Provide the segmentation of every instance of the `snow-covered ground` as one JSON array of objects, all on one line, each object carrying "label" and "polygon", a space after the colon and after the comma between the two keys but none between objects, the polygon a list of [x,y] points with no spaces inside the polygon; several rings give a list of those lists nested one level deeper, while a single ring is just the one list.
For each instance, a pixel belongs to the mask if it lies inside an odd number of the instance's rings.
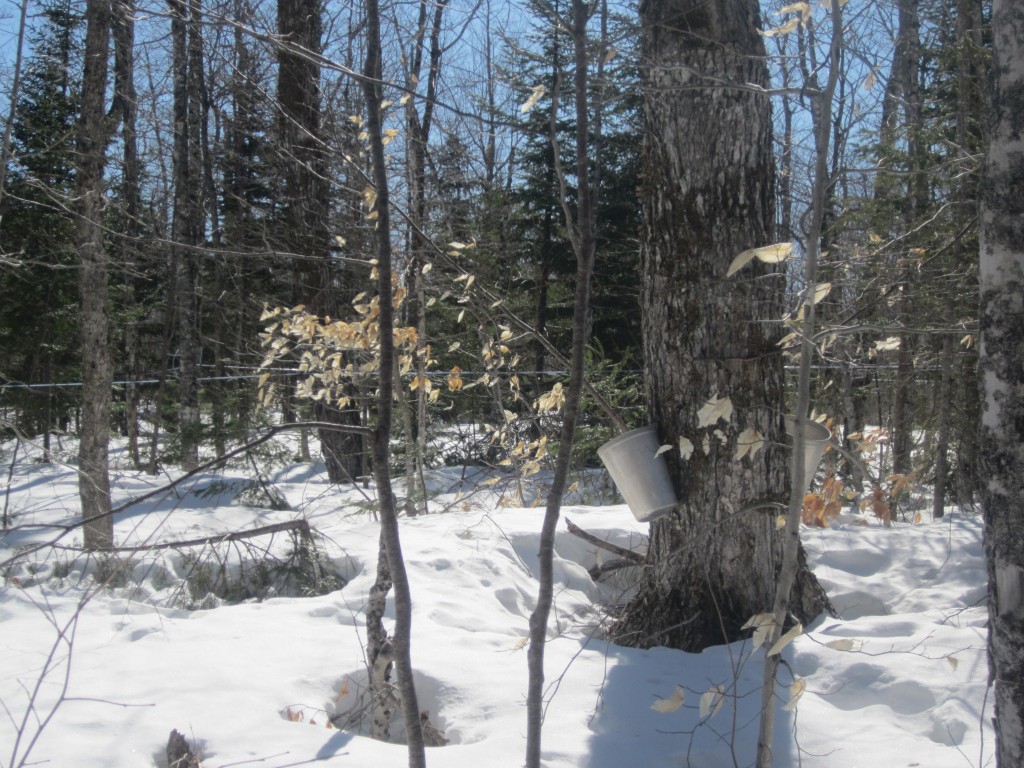
[{"label": "snow-covered ground", "polygon": [[[0,540],[0,735],[0,766],[162,766],[169,732],[176,728],[197,746],[204,767],[329,765],[366,767],[405,765],[404,745],[378,742],[356,732],[364,674],[364,605],[374,577],[379,534],[365,490],[331,488],[317,466],[294,465],[268,472],[267,480],[285,495],[293,511],[276,511],[231,501],[254,474],[245,466],[203,475],[117,516],[116,539],[125,546],[207,537],[304,517],[321,535],[325,574],[348,584],[322,595],[332,582],[304,583],[313,593],[226,604],[204,593],[223,576],[230,578],[241,558],[252,582],[254,561],[264,550],[279,565],[295,552],[289,532],[180,553],[174,550],[128,555],[119,563],[91,563],[50,547],[10,562],[25,546],[57,536],[47,525],[72,523],[79,508],[73,468],[21,459],[10,469],[12,443],[0,447],[0,503],[13,526]],[[944,519],[887,528],[855,515],[842,516],[831,529],[804,529],[804,545],[841,618],[821,618],[784,651],[774,765],[813,768],[984,766],[992,762],[991,704],[986,709],[985,584],[981,520],[952,510]],[[522,765],[524,755],[527,628],[536,593],[535,579],[541,509],[510,506],[510,495],[456,469],[431,474],[435,514],[401,520],[401,533],[414,597],[413,655],[419,703],[451,743],[428,750],[428,765],[450,768]],[[542,760],[550,768],[715,767],[752,765],[756,740],[763,654],[744,642],[692,654],[661,648],[644,651],[618,647],[601,638],[607,606],[624,600],[628,570],[596,585],[587,570],[611,555],[568,533],[562,521],[556,545],[556,605],[547,648],[548,694]],[[593,535],[642,552],[647,531],[622,505],[588,506],[571,501],[562,514]],[[126,502],[167,480],[121,470],[115,475],[115,501]],[[717,685],[726,693],[720,710],[702,716],[700,699]],[[796,677],[807,687],[793,712],[782,710]],[[685,704],[666,713],[651,706],[684,690]],[[109,587],[98,590],[82,571],[110,575]],[[350,731],[328,728],[330,716],[353,723]],[[71,546],[81,535],[75,530],[59,542]]]}]

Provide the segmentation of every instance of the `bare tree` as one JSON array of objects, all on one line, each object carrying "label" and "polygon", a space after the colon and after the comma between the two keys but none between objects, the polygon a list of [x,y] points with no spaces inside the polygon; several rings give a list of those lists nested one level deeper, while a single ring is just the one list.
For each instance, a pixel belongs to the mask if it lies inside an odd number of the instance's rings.
[{"label": "bare tree", "polygon": [[389,463],[395,361],[392,250],[390,224],[390,200],[382,130],[381,107],[383,93],[379,3],[375,0],[365,0],[367,49],[362,82],[367,113],[366,126],[370,148],[377,228],[376,233],[377,285],[379,304],[380,369],[377,402],[377,422],[373,453],[373,467],[380,510],[381,533],[394,593],[395,626],[393,640],[394,658],[407,736],[409,768],[425,767],[424,738],[413,677],[410,651],[412,606],[410,589],[401,548],[396,504],[391,483]]},{"label": "bare tree", "polygon": [[112,371],[109,340],[108,269],[102,221],[104,190],[105,149],[109,134],[105,108],[111,21],[110,0],[89,0],[86,7],[86,41],[81,108],[77,136],[78,164],[77,181],[78,199],[78,248],[80,256],[80,287],[82,366],[82,414],[79,455],[79,488],[84,521],[84,543],[87,548],[106,548],[113,544],[108,457]]},{"label": "bare tree", "polygon": [[[142,229],[141,170],[138,152],[137,120],[138,98],[135,86],[134,53],[134,19],[135,5],[133,0],[112,0],[112,36],[115,50],[113,103],[110,111],[121,124],[122,158],[121,194],[123,198],[122,224],[116,249],[125,273],[126,287],[124,300],[130,312],[138,308],[133,288],[139,253],[139,240]],[[124,417],[128,441],[128,451],[134,465],[141,466],[139,446],[139,388],[132,382],[138,373],[139,357],[139,334],[135,322],[128,322],[123,330],[126,374],[129,382],[126,386],[126,412]]]},{"label": "bare tree", "polygon": [[[838,0],[833,0],[831,7],[831,35],[828,61],[824,67],[818,65],[813,43],[809,47],[813,57],[804,88],[811,102],[811,114],[815,148],[810,207],[806,220],[803,286],[800,299],[803,318],[795,409],[793,452],[791,459],[791,485],[783,539],[782,559],[778,574],[771,614],[771,626],[766,648],[773,648],[781,638],[792,602],[793,590],[801,571],[801,548],[799,536],[805,489],[809,484],[803,458],[807,433],[804,423],[810,408],[812,361],[817,351],[813,342],[816,326],[816,287],[818,283],[818,266],[828,210],[832,203],[833,176],[829,171],[829,150],[834,101],[841,72],[840,62],[843,45],[843,21]],[[768,653],[765,659],[761,717],[757,750],[758,768],[771,768],[774,761],[774,728],[776,709],[776,676],[781,661],[779,653]],[[815,32],[811,19],[805,22],[810,36]],[[819,73],[824,68],[827,72],[826,83],[821,83]]]},{"label": "bare tree", "polygon": [[178,414],[181,464],[186,469],[194,468],[198,463],[201,423],[198,388],[199,342],[199,266],[198,249],[204,241],[204,223],[201,142],[204,85],[201,42],[200,7],[198,0],[168,0],[171,13],[174,142],[173,157],[174,203],[172,213],[172,246],[178,333]]},{"label": "bare tree", "polygon": [[[538,556],[539,564],[537,605],[530,617],[530,642],[528,650],[529,679],[527,699],[527,731],[526,768],[540,768],[544,681],[544,652],[553,597],[553,560],[555,533],[566,488],[584,384],[585,353],[589,334],[589,319],[596,245],[593,165],[589,153],[593,137],[589,119],[588,88],[589,61],[587,29],[590,13],[586,0],[572,0],[570,23],[556,16],[551,22],[565,25],[572,30],[575,72],[573,87],[576,124],[574,173],[577,181],[576,209],[574,216],[566,195],[565,174],[559,168],[566,228],[569,232],[576,258],[576,281],[574,303],[569,385],[566,393],[559,439],[559,453],[550,487],[541,532]],[[557,132],[559,84],[561,73],[557,73],[552,109],[550,135],[555,159],[559,156]]]},{"label": "bare tree", "polygon": [[20,8],[15,60],[11,86],[8,96],[9,109],[0,146],[0,218],[3,214],[3,201],[6,184],[7,169],[11,151],[11,138],[17,110],[17,104],[19,99],[27,17],[29,0],[22,0]]}]

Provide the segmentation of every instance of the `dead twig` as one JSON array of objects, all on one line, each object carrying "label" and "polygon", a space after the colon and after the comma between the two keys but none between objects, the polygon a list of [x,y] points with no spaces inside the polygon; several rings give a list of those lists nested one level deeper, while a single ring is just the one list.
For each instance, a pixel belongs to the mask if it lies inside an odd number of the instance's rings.
[{"label": "dead twig", "polygon": [[568,519],[566,519],[567,529],[573,535],[578,537],[599,548],[613,553],[635,565],[643,565],[648,562],[645,556],[628,549],[603,540],[583,530],[573,523]]}]

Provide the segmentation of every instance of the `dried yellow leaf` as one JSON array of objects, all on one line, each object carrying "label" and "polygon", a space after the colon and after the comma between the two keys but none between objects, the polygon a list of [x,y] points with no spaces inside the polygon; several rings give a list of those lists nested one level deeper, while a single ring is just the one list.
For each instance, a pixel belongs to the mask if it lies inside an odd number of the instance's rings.
[{"label": "dried yellow leaf", "polygon": [[824,283],[821,283],[816,286],[814,292],[812,299],[812,303],[817,304],[828,295],[832,288],[832,285],[829,281]]},{"label": "dried yellow leaf", "polygon": [[738,437],[737,449],[734,458],[737,461],[748,455],[752,458],[764,445],[764,437],[756,430],[751,427],[747,427]]},{"label": "dried yellow leaf", "polygon": [[528,112],[536,105],[546,92],[546,88],[543,84],[535,86],[532,90],[531,93],[526,102],[523,103],[520,107],[520,112],[524,113]]},{"label": "dried yellow leaf", "polygon": [[768,651],[766,655],[771,656],[779,654],[783,649],[800,635],[803,629],[802,624],[798,622],[777,641]]},{"label": "dried yellow leaf", "polygon": [[851,638],[844,638],[831,641],[825,644],[826,647],[839,651],[848,652],[852,651],[859,647],[859,641]]},{"label": "dried yellow leaf", "polygon": [[790,700],[783,708],[784,711],[795,711],[799,698],[802,696],[806,689],[806,681],[799,677],[789,688]]},{"label": "dried yellow leaf", "polygon": [[694,445],[688,438],[680,436],[679,441],[679,447],[681,459],[685,461],[691,457],[694,451]]},{"label": "dried yellow leaf", "polygon": [[771,37],[784,35],[796,29],[800,25],[801,21],[799,18],[793,18],[776,28],[767,30],[762,33],[765,37]]},{"label": "dried yellow leaf", "polygon": [[697,415],[698,419],[698,427],[704,427],[711,426],[721,419],[728,423],[732,413],[733,407],[731,401],[728,397],[723,398],[719,398],[717,393],[710,397],[698,411]]},{"label": "dried yellow leaf", "polygon": [[714,717],[720,710],[724,701],[724,688],[720,685],[715,685],[708,689],[702,696],[700,702],[700,715],[702,719]]},{"label": "dried yellow leaf", "polygon": [[670,713],[675,711],[682,707],[685,702],[685,692],[683,688],[678,686],[671,696],[667,698],[658,700],[651,705],[651,709],[661,713]]}]

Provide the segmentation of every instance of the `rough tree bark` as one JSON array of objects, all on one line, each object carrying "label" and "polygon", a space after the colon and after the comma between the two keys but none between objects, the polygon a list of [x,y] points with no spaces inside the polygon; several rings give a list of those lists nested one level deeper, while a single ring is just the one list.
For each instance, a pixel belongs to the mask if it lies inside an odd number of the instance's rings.
[{"label": "rough tree bark", "polygon": [[175,266],[175,306],[178,330],[178,420],[181,466],[187,470],[198,466],[201,423],[199,410],[198,379],[199,340],[198,331],[198,296],[199,264],[196,248],[204,241],[201,170],[198,157],[201,113],[200,100],[202,63],[198,21],[199,5],[195,0],[168,0],[171,18],[173,86],[173,112],[174,132],[172,170],[174,181],[174,206],[172,216],[172,261]]},{"label": "rough tree bark", "polygon": [[[677,512],[652,524],[648,568],[637,595],[613,629],[617,641],[636,646],[666,645],[693,651],[741,637],[740,627],[754,614],[771,608],[783,545],[774,519],[789,495],[788,451],[783,447],[784,371],[778,344],[782,327],[784,278],[780,269],[757,262],[729,280],[724,277],[733,258],[743,250],[770,244],[773,230],[773,173],[769,97],[746,84],[768,85],[756,0],[729,0],[709,5],[696,0],[646,1],[640,4],[645,120],[642,256],[644,275],[642,302],[645,366],[653,418],[663,442],[676,446],[683,437],[696,447],[685,461],[677,449],[667,454],[679,499]],[[828,601],[802,559],[789,610],[803,622],[821,613]],[[715,396],[732,400],[733,415],[701,429],[697,412]],[[757,454],[735,460],[739,434],[751,427],[766,439]]]},{"label": "rough tree bark", "polygon": [[[307,305],[315,314],[337,316],[341,309],[337,291],[335,270],[330,265],[331,237],[328,222],[330,192],[322,131],[319,57],[322,47],[322,8],[319,0],[278,0],[278,30],[284,44],[278,47],[278,100],[280,108],[278,126],[285,193],[283,203],[285,249],[300,255],[294,265],[297,301]],[[351,432],[320,430],[319,435],[324,460],[331,483],[354,482],[361,471],[363,449],[362,438]],[[354,426],[360,423],[358,410],[354,407],[340,409],[319,401],[315,406],[315,419],[326,422]]]},{"label": "rough tree bark", "polygon": [[84,545],[88,548],[112,547],[113,539],[108,463],[112,370],[109,341],[108,278],[107,256],[104,245],[103,216],[105,149],[109,133],[105,110],[111,19],[110,0],[89,0],[86,6],[86,41],[81,110],[77,138],[78,239],[80,259],[81,342],[82,346],[82,413],[79,455],[79,489],[84,521]]},{"label": "rough tree bark", "polygon": [[[888,141],[893,141],[897,132],[907,141],[909,173],[903,205],[904,224],[907,229],[915,229],[928,204],[927,180],[924,170],[927,160],[922,142],[923,116],[918,71],[921,65],[919,0],[899,0],[897,39],[890,81],[887,85],[883,132],[889,132]],[[893,473],[909,474],[912,469],[913,436],[915,423],[913,403],[914,373],[914,350],[918,342],[912,334],[903,334],[897,356],[897,370],[893,395],[892,434]],[[914,286],[916,271],[907,268],[896,308],[897,322],[908,326],[914,314]],[[898,124],[897,114],[903,112],[903,124]]]},{"label": "rough tree bark", "polygon": [[997,0],[993,3],[994,81],[990,114],[990,141],[981,189],[980,274],[981,282],[980,363],[983,385],[981,441],[982,476],[988,479],[982,490],[989,583],[989,638],[990,676],[995,692],[996,765],[1008,768],[1024,765],[1024,346],[1020,343],[1024,332],[1024,134],[1024,6],[1014,0]]},{"label": "rough tree bark", "polygon": [[[127,275],[124,299],[125,306],[131,312],[137,311],[138,305],[134,290],[138,259],[142,209],[141,192],[141,172],[138,151],[137,128],[137,95],[134,82],[134,0],[112,0],[112,37],[115,49],[113,102],[110,110],[120,122],[123,159],[121,188],[124,221],[116,249]],[[132,321],[124,331],[125,370],[128,381],[125,391],[126,408],[125,423],[128,440],[128,451],[135,468],[141,465],[139,445],[139,390],[133,381],[138,376],[139,336],[136,324]]]}]

